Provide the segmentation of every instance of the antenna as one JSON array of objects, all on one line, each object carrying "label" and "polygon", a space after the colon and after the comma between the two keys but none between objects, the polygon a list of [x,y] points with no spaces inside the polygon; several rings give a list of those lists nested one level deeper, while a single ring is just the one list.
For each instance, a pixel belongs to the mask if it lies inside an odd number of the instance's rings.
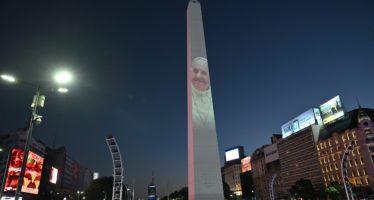
[{"label": "antenna", "polygon": [[356,97],[357,105],[358,103],[358,108],[361,109],[361,105],[359,101],[358,97]]},{"label": "antenna", "polygon": [[154,170],[152,170],[152,185],[154,185]]}]

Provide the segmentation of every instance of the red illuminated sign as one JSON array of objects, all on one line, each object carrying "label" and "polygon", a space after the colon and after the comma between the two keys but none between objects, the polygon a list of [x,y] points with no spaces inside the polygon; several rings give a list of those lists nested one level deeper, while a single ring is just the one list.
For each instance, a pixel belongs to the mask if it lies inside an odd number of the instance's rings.
[{"label": "red illuminated sign", "polygon": [[38,194],[39,187],[41,180],[43,161],[44,163],[44,158],[30,151],[28,157],[24,176],[22,188],[22,192],[34,194]]},{"label": "red illuminated sign", "polygon": [[246,157],[241,160],[242,167],[242,171],[243,173],[249,171],[251,171],[252,170],[250,161],[251,159],[251,157],[249,156]]},{"label": "red illuminated sign", "polygon": [[[42,171],[42,167],[44,159],[38,155],[30,151],[29,152],[25,170],[21,192],[29,193],[34,194],[38,194],[38,191],[40,183]],[[22,163],[24,156],[24,150],[20,149],[12,149],[12,153],[9,161],[7,177],[5,182],[4,191],[16,191],[19,177],[20,177]]]},{"label": "red illuminated sign", "polygon": [[18,180],[20,175],[23,157],[24,157],[24,151],[21,149],[13,149],[12,152],[11,156],[9,161],[8,170],[7,176],[4,188],[4,191],[15,191],[17,188]]}]

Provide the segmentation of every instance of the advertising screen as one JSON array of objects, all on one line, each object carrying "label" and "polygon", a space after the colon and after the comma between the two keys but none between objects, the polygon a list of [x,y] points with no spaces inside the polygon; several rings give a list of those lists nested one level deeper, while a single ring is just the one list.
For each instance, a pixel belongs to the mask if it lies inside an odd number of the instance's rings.
[{"label": "advertising screen", "polygon": [[226,151],[225,154],[226,162],[237,159],[239,159],[239,149],[231,149],[233,150]]},{"label": "advertising screen", "polygon": [[39,187],[41,180],[43,161],[44,163],[44,158],[30,151],[29,152],[28,157],[26,165],[24,177],[21,191],[25,193],[36,194],[38,194]]},{"label": "advertising screen", "polygon": [[292,120],[288,122],[281,127],[282,131],[282,136],[283,138],[287,137],[292,134],[309,126],[313,124],[316,124],[316,121],[313,109],[310,109]]},{"label": "advertising screen", "polygon": [[94,172],[93,175],[93,180],[95,180],[99,178],[99,173],[98,172]]},{"label": "advertising screen", "polygon": [[344,116],[344,110],[339,96],[337,96],[333,98],[320,106],[321,113],[322,117],[323,123],[326,124],[330,123]]},{"label": "advertising screen", "polygon": [[20,175],[22,163],[24,155],[24,151],[21,149],[12,149],[11,157],[10,158],[8,167],[8,171],[5,183],[4,190],[5,191],[16,191],[19,177]]},{"label": "advertising screen", "polygon": [[251,168],[251,164],[250,162],[251,158],[252,157],[248,156],[246,157],[241,160],[242,172],[243,173],[249,171],[253,170]]},{"label": "advertising screen", "polygon": [[49,181],[54,184],[58,183],[57,182],[58,176],[58,169],[57,169],[53,167],[51,169],[50,179]]}]

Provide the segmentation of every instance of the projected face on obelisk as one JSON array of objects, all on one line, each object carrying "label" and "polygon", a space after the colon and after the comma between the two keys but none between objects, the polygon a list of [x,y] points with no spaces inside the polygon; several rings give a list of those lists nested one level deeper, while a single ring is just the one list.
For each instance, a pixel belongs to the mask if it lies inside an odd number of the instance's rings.
[{"label": "projected face on obelisk", "polygon": [[191,80],[193,88],[199,91],[205,91],[209,89],[210,87],[210,80],[208,67],[208,63],[206,58],[201,57],[197,57],[192,61],[191,68]]},{"label": "projected face on obelisk", "polygon": [[192,94],[193,100],[192,98],[193,108],[193,119],[195,128],[201,127],[205,127],[205,129],[213,129],[214,125],[214,115],[213,110],[211,93],[209,72],[208,67],[208,62],[206,58],[202,57],[197,57],[192,60],[191,67],[191,76]]}]

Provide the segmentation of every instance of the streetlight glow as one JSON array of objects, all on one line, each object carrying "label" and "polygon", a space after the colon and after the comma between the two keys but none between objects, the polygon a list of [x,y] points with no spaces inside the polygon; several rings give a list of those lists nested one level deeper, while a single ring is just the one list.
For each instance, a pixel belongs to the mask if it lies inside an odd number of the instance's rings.
[{"label": "streetlight glow", "polygon": [[2,79],[8,82],[12,82],[12,83],[16,81],[16,80],[13,76],[4,74],[2,74],[1,77]]},{"label": "streetlight glow", "polygon": [[63,93],[67,93],[69,90],[66,88],[58,88],[58,92]]},{"label": "streetlight glow", "polygon": [[71,81],[72,77],[72,76],[69,72],[65,71],[61,72],[60,72],[55,75],[55,77],[54,77],[56,82],[60,84],[65,84]]}]

